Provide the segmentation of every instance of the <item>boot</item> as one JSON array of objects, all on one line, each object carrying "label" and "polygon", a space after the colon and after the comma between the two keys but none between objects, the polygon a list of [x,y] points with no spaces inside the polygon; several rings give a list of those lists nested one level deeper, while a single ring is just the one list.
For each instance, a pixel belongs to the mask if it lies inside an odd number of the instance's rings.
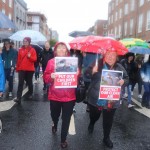
[{"label": "boot", "polygon": [[113,142],[109,139],[111,138],[106,138],[108,139],[103,139],[103,141],[104,145],[108,147],[109,148],[113,148]]},{"label": "boot", "polygon": [[21,98],[17,98],[13,100],[15,101],[13,102],[16,102],[19,106],[21,103]]}]

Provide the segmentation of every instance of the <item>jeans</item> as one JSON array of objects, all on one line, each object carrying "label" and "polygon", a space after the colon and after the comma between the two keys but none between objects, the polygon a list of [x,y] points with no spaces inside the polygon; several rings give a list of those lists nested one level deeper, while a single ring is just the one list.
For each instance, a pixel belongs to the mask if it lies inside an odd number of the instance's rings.
[{"label": "jeans", "polygon": [[38,77],[39,78],[40,66],[36,66],[35,69],[35,79],[36,81]]},{"label": "jeans", "polygon": [[142,99],[142,103],[148,106],[150,105],[149,103],[150,101],[150,82],[143,82],[144,88],[144,93]]},{"label": "jeans", "polygon": [[[128,104],[131,104],[131,91],[132,85],[130,84],[126,86],[127,88],[128,100]],[[125,94],[125,88],[126,87],[122,88],[122,95]]]},{"label": "jeans", "polygon": [[15,70],[11,71],[11,68],[7,68],[9,69],[4,69],[5,74],[5,78],[8,82],[9,88],[9,92],[12,92],[13,88],[13,79],[14,75],[14,71]]}]

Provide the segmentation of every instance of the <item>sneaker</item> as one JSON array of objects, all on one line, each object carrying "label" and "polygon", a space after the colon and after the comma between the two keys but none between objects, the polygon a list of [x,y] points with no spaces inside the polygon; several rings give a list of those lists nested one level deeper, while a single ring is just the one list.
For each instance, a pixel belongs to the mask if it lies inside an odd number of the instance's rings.
[{"label": "sneaker", "polygon": [[142,94],[138,95],[138,98],[142,99],[142,95],[140,95]]},{"label": "sneaker", "polygon": [[12,97],[12,92],[9,92],[9,97]]},{"label": "sneaker", "polygon": [[128,104],[128,108],[131,108],[135,106],[136,105]]},{"label": "sneaker", "polygon": [[66,141],[61,143],[61,148],[67,148],[68,147],[68,143]]},{"label": "sneaker", "polygon": [[73,109],[73,113],[76,113],[76,109],[74,107]]},{"label": "sneaker", "polygon": [[127,98],[129,96],[125,93],[123,96],[122,94],[122,98]]},{"label": "sneaker", "polygon": [[120,105],[122,105],[122,100],[120,100]]},{"label": "sneaker", "polygon": [[34,84],[38,83],[37,79],[36,81],[35,79]]},{"label": "sneaker", "polygon": [[131,92],[132,97],[133,96],[133,92]]}]

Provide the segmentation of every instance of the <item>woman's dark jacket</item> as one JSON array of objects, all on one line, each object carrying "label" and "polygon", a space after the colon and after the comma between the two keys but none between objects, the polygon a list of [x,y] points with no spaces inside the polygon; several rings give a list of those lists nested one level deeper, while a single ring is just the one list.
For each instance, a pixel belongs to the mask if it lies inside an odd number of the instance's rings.
[{"label": "woman's dark jacket", "polygon": [[12,67],[14,67],[15,69],[17,59],[17,55],[16,51],[12,48],[11,47],[8,51],[5,49],[2,50],[2,59],[4,63],[4,69],[8,69]]},{"label": "woman's dark jacket", "polygon": [[[95,106],[96,108],[99,95],[99,91],[100,87],[101,75],[103,66],[103,62],[102,58],[99,62],[99,67],[97,68],[99,68],[98,72],[97,72],[92,75],[92,68],[93,67],[89,67],[87,70],[87,76],[93,75],[92,76],[91,79],[91,83],[88,90],[87,95],[87,100],[89,104]],[[113,69],[110,70],[114,70],[123,71],[123,77],[124,83],[123,87],[124,86],[128,84],[128,79],[129,81],[128,75],[126,71],[122,65],[118,63],[116,63],[113,68]],[[120,102],[118,101],[117,100],[114,104],[113,108],[117,108],[119,106]],[[106,66],[109,68],[111,68],[108,65]],[[107,109],[107,105],[106,107],[103,108],[106,109]]]},{"label": "woman's dark jacket", "polygon": [[53,58],[54,56],[52,49],[51,48],[47,51],[44,49],[41,53],[40,58],[40,62],[42,65],[42,67],[46,67],[47,64],[49,60]]}]

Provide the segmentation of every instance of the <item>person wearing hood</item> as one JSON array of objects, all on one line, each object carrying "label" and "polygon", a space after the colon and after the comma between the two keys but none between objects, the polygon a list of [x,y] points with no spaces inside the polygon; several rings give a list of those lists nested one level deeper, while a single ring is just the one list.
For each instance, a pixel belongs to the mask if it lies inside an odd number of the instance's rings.
[{"label": "person wearing hood", "polygon": [[[132,86],[135,82],[135,78],[136,80],[135,76],[136,76],[135,72],[137,72],[136,62],[135,64],[134,60],[135,56],[134,53],[130,53],[130,52],[126,54],[126,58],[121,60],[120,62],[127,72],[129,77],[129,83],[126,87],[127,87],[128,101],[128,108],[131,108],[135,106],[133,104],[132,106],[131,97],[131,90]],[[122,96],[126,95],[125,94],[125,88],[124,86],[122,89]]]},{"label": "person wearing hood", "polygon": [[[54,57],[54,56],[51,46],[50,48],[50,44],[47,40],[47,42],[45,42],[44,50],[41,52],[40,57],[40,63],[42,67],[43,75],[46,68],[48,61]],[[43,90],[46,90],[46,84],[43,80],[44,83]]]},{"label": "person wearing hood", "polygon": [[18,103],[19,104],[21,104],[21,100],[22,94],[23,89],[24,81],[26,81],[28,88],[29,89],[27,93],[27,97],[25,97],[30,99],[32,98],[33,90],[33,80],[32,82],[34,72],[35,70],[34,64],[37,59],[36,52],[34,48],[30,45],[31,41],[31,38],[29,37],[25,37],[23,40],[23,46],[19,49],[18,53],[18,57],[17,61],[16,70],[18,73],[18,80],[19,80],[18,84],[17,97],[14,101]]},{"label": "person wearing hood", "polygon": [[0,97],[1,99],[5,90],[5,81],[4,68],[1,55],[2,51],[2,47],[0,44]]},{"label": "person wearing hood", "polygon": [[9,40],[6,40],[4,43],[4,47],[2,51],[2,58],[4,65],[5,78],[8,82],[8,88],[9,86],[8,92],[9,90],[8,96],[11,97],[12,97],[13,86],[13,82],[15,67],[16,66],[17,54],[13,48],[12,49],[11,44]]},{"label": "person wearing hood", "polygon": [[[69,128],[70,121],[73,110],[75,104],[76,96],[75,91],[77,90],[74,88],[55,88],[54,84],[55,76],[55,60],[54,58],[50,60],[49,60],[45,71],[44,74],[44,80],[46,84],[51,84],[48,91],[48,98],[50,101],[50,106],[52,121],[53,121],[52,132],[54,135],[57,131],[57,127],[60,114],[62,111],[62,119],[61,136],[61,146],[62,148],[66,148],[67,146],[68,145],[66,140]],[[70,56],[69,51],[65,43],[61,42],[60,42],[56,44],[54,48],[54,55],[58,57],[66,57]]]},{"label": "person wearing hood", "polygon": [[146,108],[150,109],[150,56],[149,54],[149,58],[147,62],[145,62],[141,68],[140,72],[144,87],[144,93],[142,99],[142,104],[141,102],[142,107],[146,107]]}]

